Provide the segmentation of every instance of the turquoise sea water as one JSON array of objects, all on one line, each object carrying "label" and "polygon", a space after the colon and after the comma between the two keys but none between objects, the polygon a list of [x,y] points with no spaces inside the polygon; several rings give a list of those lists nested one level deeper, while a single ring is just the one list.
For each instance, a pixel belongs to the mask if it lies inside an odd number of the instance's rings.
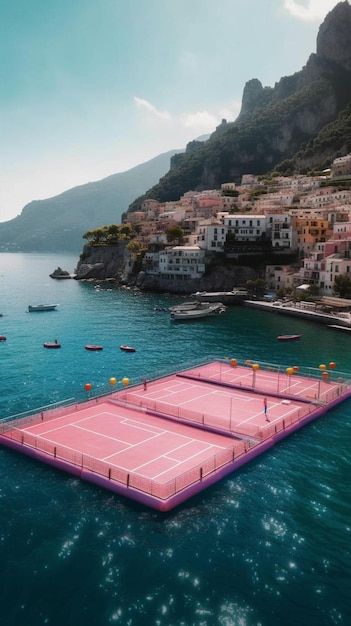
[{"label": "turquoise sea water", "polygon": [[[345,625],[351,623],[351,507],[350,484],[351,404],[349,400],[286,440],[254,462],[168,514],[161,514],[0,447],[0,617],[2,626],[150,625],[155,626],[314,626]],[[180,298],[107,288],[97,291],[91,283],[52,280],[48,274],[58,266],[73,272],[78,258],[62,255],[0,254],[0,334],[8,336],[0,345],[0,418],[70,398],[85,399],[84,383],[91,382],[94,394],[108,392],[110,376],[120,380],[125,376],[136,382],[216,356],[312,367],[335,360],[339,370],[350,371],[350,336],[313,324],[234,306],[221,316],[186,324],[171,322],[167,313],[157,309],[179,302]],[[28,304],[59,303],[57,312],[27,314]],[[302,333],[301,341],[283,344],[276,341],[277,334]],[[44,350],[42,343],[59,339],[61,350]],[[138,348],[134,354],[122,353],[118,347],[122,342]],[[102,352],[88,352],[83,347],[88,343],[104,345]]]}]

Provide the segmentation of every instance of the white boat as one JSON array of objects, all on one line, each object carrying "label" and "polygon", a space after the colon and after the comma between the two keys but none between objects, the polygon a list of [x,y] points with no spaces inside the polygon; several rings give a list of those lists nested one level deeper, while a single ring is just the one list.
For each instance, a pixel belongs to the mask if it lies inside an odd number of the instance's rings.
[{"label": "white boat", "polygon": [[206,317],[222,313],[227,309],[222,303],[217,302],[212,304],[210,303],[202,303],[203,306],[199,306],[192,309],[184,310],[186,309],[171,312],[171,319],[178,321],[188,321]]},{"label": "white boat", "polygon": [[28,312],[32,312],[49,311],[55,310],[58,305],[56,304],[49,304],[43,305],[45,304],[40,304],[38,305],[28,305]]},{"label": "white boat", "polygon": [[210,303],[206,302],[200,303],[199,301],[195,300],[193,301],[188,301],[169,307],[168,309],[171,313],[176,312],[176,313],[191,310],[198,309],[202,307],[203,305],[207,305]]}]

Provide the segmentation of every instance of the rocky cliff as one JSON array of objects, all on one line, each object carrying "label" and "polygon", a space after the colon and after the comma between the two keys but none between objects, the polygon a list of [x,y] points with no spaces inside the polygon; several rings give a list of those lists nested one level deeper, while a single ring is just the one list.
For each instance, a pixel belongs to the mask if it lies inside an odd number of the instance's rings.
[{"label": "rocky cliff", "polygon": [[208,260],[206,274],[200,280],[180,281],[168,280],[142,272],[127,279],[126,274],[126,266],[129,258],[125,250],[126,242],[121,241],[115,246],[98,246],[86,245],[77,265],[76,280],[113,281],[116,286],[128,284],[135,286],[143,291],[165,292],[179,294],[190,294],[195,291],[225,291],[230,290],[234,287],[244,287],[247,281],[259,277],[259,271],[251,267],[239,266],[225,262],[219,262],[216,255]]},{"label": "rocky cliff", "polygon": [[248,267],[223,264],[218,264],[207,272],[202,278],[197,280],[179,281],[169,280],[147,274],[144,271],[139,273],[135,283],[137,287],[143,291],[153,291],[165,293],[188,295],[197,291],[230,291],[235,287],[245,287],[247,280],[254,280],[259,277],[259,273],[255,269]]},{"label": "rocky cliff", "polygon": [[[154,198],[162,202],[176,200],[189,189],[198,190],[209,188],[219,188],[221,184],[230,181],[238,182],[244,173],[265,174],[271,171],[284,160],[291,159],[310,141],[316,138],[327,125],[333,122],[351,101],[351,5],[346,1],[338,4],[326,17],[318,32],[316,52],[311,54],[304,67],[292,76],[283,77],[272,87],[264,87],[257,78],[248,81],[244,87],[241,112],[235,122],[221,125],[202,146],[198,146],[195,152],[188,151],[181,159],[173,158],[174,167],[153,187],[143,196],[136,199],[129,207],[130,211],[139,210],[142,201],[146,198]],[[340,145],[341,155],[344,148]]]},{"label": "rocky cliff", "polygon": [[114,280],[118,283],[124,283],[125,257],[125,253],[126,241],[121,241],[116,245],[112,246],[101,246],[85,245],[77,266],[76,275],[76,279],[81,280],[87,280],[87,279],[100,281],[105,280]]}]

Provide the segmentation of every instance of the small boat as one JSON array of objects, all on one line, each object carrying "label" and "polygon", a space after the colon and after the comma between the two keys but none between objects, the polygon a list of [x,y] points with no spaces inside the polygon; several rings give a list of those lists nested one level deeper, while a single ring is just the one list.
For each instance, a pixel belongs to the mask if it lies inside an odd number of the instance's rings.
[{"label": "small boat", "polygon": [[0,341],[5,341],[6,340],[6,336],[2,335],[0,335]]},{"label": "small boat", "polygon": [[280,341],[292,341],[297,340],[301,338],[301,335],[299,334],[292,334],[288,335],[281,335],[277,337],[277,340]]},{"label": "small boat", "polygon": [[120,347],[120,349],[126,352],[135,352],[136,350],[136,348],[126,345],[123,345],[123,343]]},{"label": "small boat", "polygon": [[55,342],[45,342],[43,345],[43,347],[51,349],[54,349],[61,348],[61,344],[57,342],[57,340],[53,341]]},{"label": "small boat", "polygon": [[43,305],[45,304],[40,304],[38,305],[28,305],[28,312],[33,312],[50,311],[55,310],[58,305],[56,304],[49,304]]},{"label": "small boat", "polygon": [[[168,308],[168,311],[172,313],[175,312],[177,313],[189,310],[199,309],[201,306],[199,302],[195,300],[191,301],[188,301],[172,306]],[[204,304],[208,305],[208,302]]]},{"label": "small boat", "polygon": [[91,351],[100,351],[104,348],[102,347],[104,346],[98,345],[89,344],[85,346],[85,349]]},{"label": "small boat", "polygon": [[206,317],[215,315],[223,312],[227,309],[222,303],[218,302],[219,303],[203,303],[199,306],[193,309],[185,310],[173,310],[171,313],[171,319],[177,321],[184,321],[193,320]]}]

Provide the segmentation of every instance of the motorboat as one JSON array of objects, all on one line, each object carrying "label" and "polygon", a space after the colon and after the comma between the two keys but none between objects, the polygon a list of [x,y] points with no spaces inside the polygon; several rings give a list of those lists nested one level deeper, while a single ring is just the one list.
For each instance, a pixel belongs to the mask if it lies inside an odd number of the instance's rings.
[{"label": "motorboat", "polygon": [[58,305],[56,304],[40,304],[36,305],[28,305],[28,312],[33,312],[50,311],[55,310]]},{"label": "motorboat", "polygon": [[226,308],[223,303],[215,303],[202,303],[202,305],[192,309],[185,310],[171,311],[171,319],[177,321],[187,321],[194,320],[211,316],[224,312]]},{"label": "motorboat", "polygon": [[121,350],[127,352],[135,352],[136,350],[136,348],[134,347],[122,344],[120,347]]},{"label": "motorboat", "polygon": [[174,305],[168,308],[168,311],[172,313],[175,312],[180,312],[190,310],[198,309],[200,308],[202,304],[209,304],[208,302],[204,303],[200,303],[200,302],[196,300],[191,300],[193,301],[188,301],[180,303],[181,304]]},{"label": "motorboat", "polygon": [[53,341],[55,342],[45,342],[43,345],[43,347],[51,349],[56,349],[61,348],[61,344],[57,342],[57,340]]},{"label": "motorboat", "polygon": [[103,346],[99,345],[89,344],[88,343],[85,347],[86,350],[91,351],[99,351],[103,350]]},{"label": "motorboat", "polygon": [[299,334],[292,334],[288,335],[281,335],[277,337],[277,340],[280,341],[292,341],[297,340],[301,338],[301,335]]}]

